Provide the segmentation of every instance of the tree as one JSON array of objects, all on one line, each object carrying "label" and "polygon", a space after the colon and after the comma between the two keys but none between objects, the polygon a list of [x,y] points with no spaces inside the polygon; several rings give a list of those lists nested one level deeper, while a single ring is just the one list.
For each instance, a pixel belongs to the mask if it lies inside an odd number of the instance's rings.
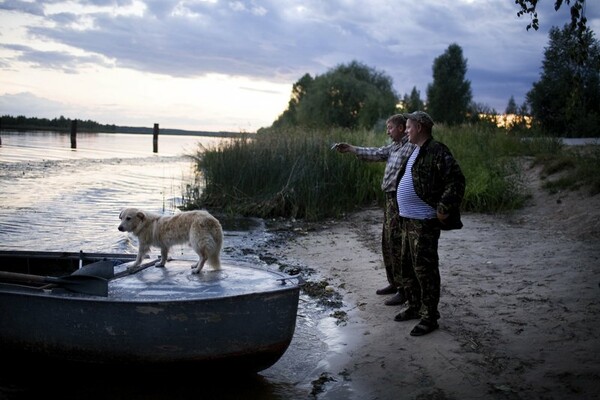
[{"label": "tree", "polygon": [[525,100],[519,108],[518,110],[518,114],[521,115],[526,116],[530,114],[529,111],[529,106],[527,102],[527,100]]},{"label": "tree", "polygon": [[427,109],[434,120],[452,125],[458,124],[465,121],[472,98],[470,81],[465,79],[467,68],[467,60],[463,58],[462,48],[456,43],[450,45],[446,51],[440,56],[435,59],[433,65],[433,83],[429,84],[427,88]]},{"label": "tree", "polygon": [[293,126],[297,125],[297,109],[300,102],[309,89],[314,80],[309,73],[304,75],[293,85],[291,94],[287,109],[283,112],[273,124],[272,126],[276,128],[281,128],[287,126]]},{"label": "tree", "polygon": [[[325,127],[362,128],[371,129],[379,119],[385,118],[394,113],[399,98],[393,89],[392,78],[385,74],[356,61],[352,61],[348,64],[342,64],[322,75],[309,79],[310,75],[306,75],[295,85],[288,108],[274,123],[272,127],[297,126]],[[294,95],[297,90],[298,96]]]},{"label": "tree", "polygon": [[554,26],[549,33],[549,46],[545,49],[540,80],[534,83],[532,88],[526,96],[533,118],[545,133],[555,135],[599,136],[598,128],[600,124],[600,44],[594,37],[593,32],[587,29],[583,38],[586,48],[586,57],[579,62],[570,57],[579,45],[579,39],[573,34],[573,30],[570,24],[566,24],[561,31]]},{"label": "tree", "polygon": [[511,95],[511,96],[508,102],[507,106],[505,110],[505,114],[517,114],[518,111],[515,99],[514,100],[514,96]]},{"label": "tree", "polygon": [[410,94],[411,95],[405,94],[401,103],[402,103],[401,112],[412,112],[418,110],[424,110],[424,102],[420,99],[420,94],[415,85]]},{"label": "tree", "polygon": [[527,108],[526,103],[519,107],[516,103],[514,96],[511,95],[506,108],[504,114],[501,119],[504,127],[508,133],[515,134],[521,132],[527,131]]},{"label": "tree", "polygon": [[[587,19],[585,16],[585,4],[586,0],[555,0],[555,12],[560,9],[564,2],[567,6],[571,5],[570,12],[571,17],[570,26],[572,31],[577,38],[579,44],[577,50],[573,55],[576,62],[582,62],[586,57],[586,51],[587,47],[585,43],[585,39],[587,28]],[[537,11],[538,0],[515,0],[515,4],[519,5],[522,8],[517,13],[518,17],[528,14],[531,18],[531,22],[526,26],[527,31],[532,28],[537,31],[539,28],[539,21]]]},{"label": "tree", "polygon": [[497,111],[486,104],[474,102],[469,103],[467,117],[465,121],[469,123],[478,124],[481,126],[486,125],[492,127],[497,127],[499,117]]}]

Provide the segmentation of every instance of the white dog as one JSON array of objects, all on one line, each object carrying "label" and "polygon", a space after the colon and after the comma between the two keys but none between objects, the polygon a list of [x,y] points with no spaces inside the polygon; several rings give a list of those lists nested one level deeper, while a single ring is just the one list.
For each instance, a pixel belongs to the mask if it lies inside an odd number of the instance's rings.
[{"label": "white dog", "polygon": [[167,260],[169,249],[174,245],[178,244],[189,243],[193,249],[199,256],[199,260],[197,264],[192,265],[192,273],[198,274],[207,262],[215,269],[221,269],[220,254],[223,241],[223,234],[222,227],[219,221],[209,213],[201,210],[181,212],[172,216],[162,216],[134,208],[126,208],[121,211],[119,217],[121,221],[118,230],[124,232],[130,232],[138,238],[139,246],[137,257],[130,269],[140,265],[144,256],[149,252],[151,246],[161,247],[161,259],[156,267],[164,267]]}]

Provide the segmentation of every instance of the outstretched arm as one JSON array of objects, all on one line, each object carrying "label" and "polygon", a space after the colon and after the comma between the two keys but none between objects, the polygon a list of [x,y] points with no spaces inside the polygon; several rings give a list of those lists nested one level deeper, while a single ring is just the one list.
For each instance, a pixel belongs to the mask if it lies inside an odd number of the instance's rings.
[{"label": "outstretched arm", "polygon": [[347,143],[342,142],[340,143],[336,143],[333,148],[334,149],[341,153],[348,153],[346,152],[356,153],[356,150],[354,146]]}]

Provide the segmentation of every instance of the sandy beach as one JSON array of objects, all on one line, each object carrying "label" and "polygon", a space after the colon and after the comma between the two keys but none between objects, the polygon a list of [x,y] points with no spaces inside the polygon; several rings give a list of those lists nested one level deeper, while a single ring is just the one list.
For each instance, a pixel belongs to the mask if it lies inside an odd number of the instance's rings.
[{"label": "sandy beach", "polygon": [[440,329],[424,337],[413,337],[408,334],[417,321],[395,322],[392,318],[404,308],[384,305],[385,296],[376,295],[375,290],[387,284],[380,249],[381,227],[383,212],[379,207],[367,208],[341,219],[297,228],[298,234],[275,251],[278,258],[313,268],[343,299],[341,310],[347,318],[339,319],[332,313],[329,319],[339,325],[339,336],[325,339],[329,345],[328,355],[317,374],[321,378],[312,395],[319,399],[591,399],[600,395],[600,196],[592,196],[577,192],[549,194],[541,189],[536,170],[531,170],[529,186],[533,196],[527,207],[516,212],[500,215],[465,214],[463,218],[464,229],[442,233],[439,251],[442,288],[439,310],[441,314]]}]

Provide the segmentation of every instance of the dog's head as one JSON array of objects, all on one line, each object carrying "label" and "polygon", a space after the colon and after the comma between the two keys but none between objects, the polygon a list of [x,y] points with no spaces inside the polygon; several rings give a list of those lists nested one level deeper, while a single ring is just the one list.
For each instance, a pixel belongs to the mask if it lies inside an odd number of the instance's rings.
[{"label": "dog's head", "polygon": [[134,232],[136,228],[142,224],[146,218],[145,213],[141,210],[134,208],[125,208],[120,212],[119,217],[121,221],[120,225],[118,226],[118,230],[122,232]]}]

